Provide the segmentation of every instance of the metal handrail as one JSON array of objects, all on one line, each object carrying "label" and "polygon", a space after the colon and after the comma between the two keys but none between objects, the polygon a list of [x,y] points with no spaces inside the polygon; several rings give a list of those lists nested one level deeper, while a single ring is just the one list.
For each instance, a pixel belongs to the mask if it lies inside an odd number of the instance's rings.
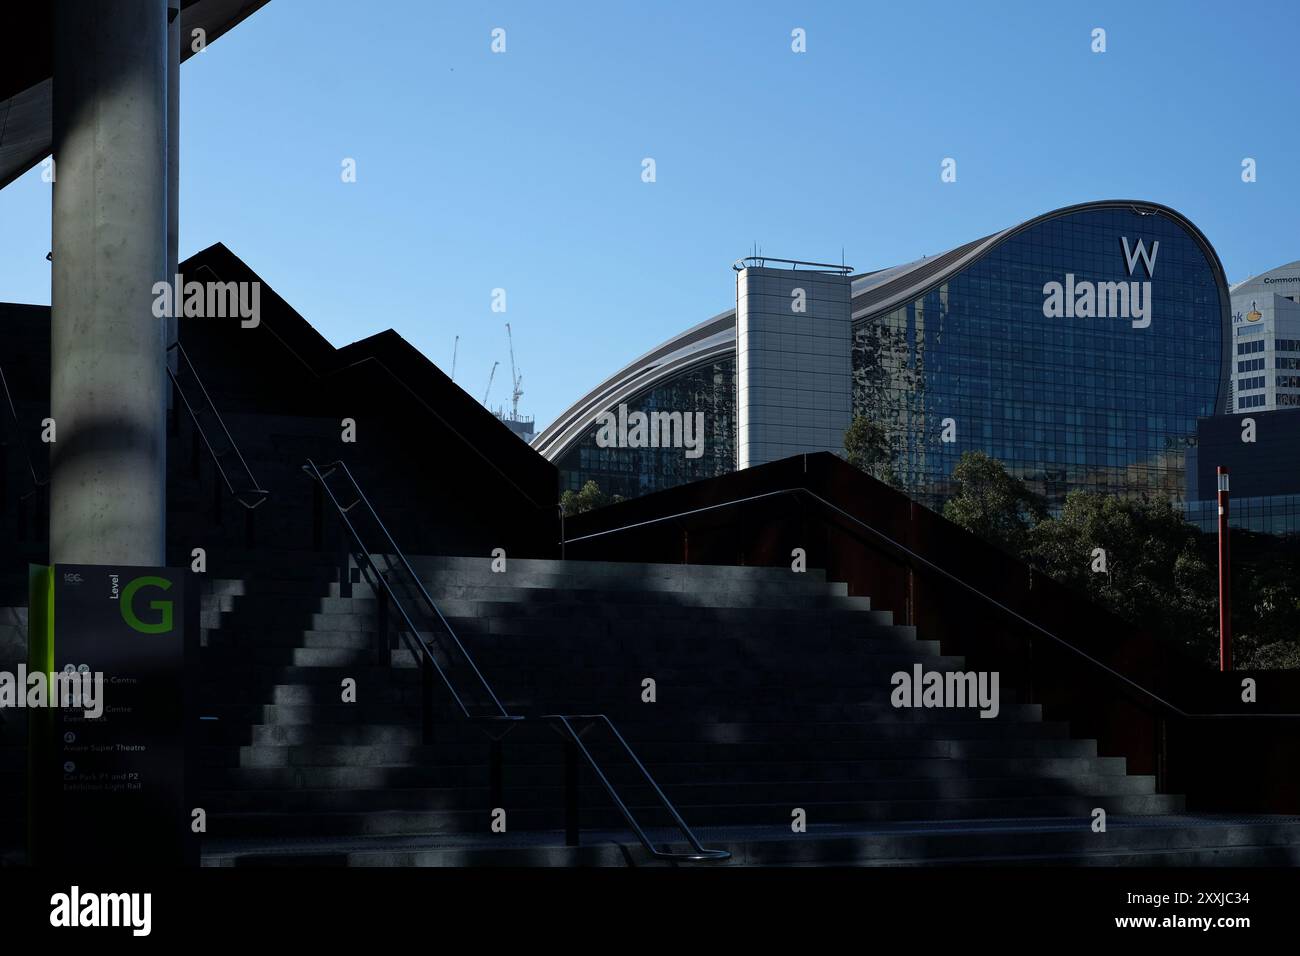
[{"label": "metal handrail", "polygon": [[[389,544],[391,553],[398,557],[427,605],[447,633],[499,713],[491,716],[504,717],[510,716],[471,656],[424,587],[423,583],[368,499],[344,462],[336,461],[327,466],[327,471],[323,472],[309,458],[304,470],[321,483],[364,558],[386,590],[418,641],[425,658],[437,669],[465,716],[474,718],[442,669],[427,642],[423,639],[401,600],[383,572],[376,566],[362,537],[349,518],[347,513],[358,503],[363,504]],[[344,508],[325,479],[336,471],[342,472],[356,495],[356,500]]]},{"label": "metal handrail", "polygon": [[[558,725],[577,747],[626,821],[646,850],[657,859],[691,862],[702,862],[730,859],[731,851],[704,848],[627,742],[607,716],[603,714],[562,715],[553,713],[542,718]],[[603,723],[642,775],[693,849],[694,853],[680,854],[656,849],[594,757],[572,725],[573,720],[585,720]]]},{"label": "metal handrail", "polygon": [[[352,539],[356,544],[357,552],[374,573],[374,577],[383,587],[406,622],[409,639],[413,642],[411,649],[416,656],[429,662],[447,687],[461,714],[472,720],[479,716],[472,713],[452,684],[451,679],[443,669],[428,642],[424,639],[402,600],[385,574],[370,556],[370,550],[348,514],[359,503],[363,503],[389,543],[394,552],[399,557],[424,597],[425,601],[437,616],[461,655],[468,663],[498,711],[493,717],[510,717],[506,707],[500,702],[467,650],[438,609],[413,568],[382,521],[348,468],[343,462],[333,462],[323,473],[309,457],[302,470],[318,481],[325,491]],[[328,479],[336,471],[343,471],[357,498],[345,507],[330,487]]]},{"label": "metal handrail", "polygon": [[49,478],[41,479],[38,474],[33,460],[22,436],[21,422],[19,420],[14,402],[2,369],[0,367],[0,386],[3,390],[6,404],[14,431],[14,440],[23,454],[25,460],[33,482],[32,490],[21,496],[22,501],[29,498],[41,488],[49,483]]},{"label": "metal handrail", "polygon": [[654,518],[563,540],[562,545],[591,539],[747,503],[784,495],[808,497],[856,525],[911,561],[957,585],[971,594],[1087,661],[1180,717],[1192,719],[1207,718],[1300,718],[1300,713],[1203,713],[1186,711],[1011,608],[954,574],[916,553],[888,535],[806,488],[792,487],[691,509],[676,514]]},{"label": "metal handrail", "polygon": [[179,381],[179,375],[168,364],[167,372],[177,393],[184,404],[213,461],[215,468],[232,496],[249,511],[255,509],[269,497],[270,492],[260,487],[205,387],[194,365],[178,339],[166,348],[169,352],[174,351],[184,363],[197,386],[207,407],[212,412],[229,446],[249,480],[250,487],[238,492],[221,462],[220,458],[200,420],[198,411],[190,401]]},{"label": "metal handrail", "polygon": [[[309,458],[302,469],[323,488],[367,565],[400,613],[415,644],[412,649],[436,670],[464,716],[474,722],[494,722],[483,728],[491,739],[499,739],[500,721],[523,721],[523,715],[512,715],[501,702],[441,611],[345,463],[340,460],[330,464],[323,473]],[[730,851],[704,848],[607,715],[594,715],[546,715],[540,719],[559,725],[577,747],[643,846],[654,858],[682,862],[700,862],[728,859]],[[385,573],[376,565],[367,545],[348,515],[357,504],[363,504],[422,596],[470,667],[499,712],[487,715],[472,714],[438,662]],[[571,724],[571,720],[588,720],[602,722],[649,784],[692,848],[692,853],[678,854],[656,849],[597,761]],[[357,498],[344,507],[326,480],[337,471],[345,475]]]}]

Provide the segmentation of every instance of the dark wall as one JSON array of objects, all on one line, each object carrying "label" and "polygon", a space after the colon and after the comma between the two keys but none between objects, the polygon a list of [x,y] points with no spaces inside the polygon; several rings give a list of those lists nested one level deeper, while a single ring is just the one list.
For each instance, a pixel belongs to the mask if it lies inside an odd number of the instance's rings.
[{"label": "dark wall", "polygon": [[[1229,467],[1231,496],[1235,498],[1293,494],[1300,493],[1300,413],[1292,408],[1269,411],[1244,412],[1198,420],[1197,489],[1189,490],[1189,499],[1210,501],[1217,496],[1216,467],[1221,465]],[[1242,442],[1243,423],[1247,418],[1255,421],[1255,442]]]},{"label": "dark wall", "polygon": [[43,483],[48,471],[47,447],[40,440],[42,420],[49,416],[49,307],[0,303],[0,368],[13,403],[12,413],[5,395],[0,392],[0,556],[5,562],[0,568],[0,599],[13,588],[10,576],[18,576],[18,592],[25,594],[25,564],[29,561],[44,563],[48,550],[48,506]]},{"label": "dark wall", "polygon": [[[337,350],[263,282],[258,327],[244,328],[237,319],[180,319],[180,340],[256,481],[271,496],[255,510],[246,511],[221,484],[211,454],[179,401],[169,422],[168,475],[168,542],[171,561],[187,563],[194,546],[236,554],[254,546],[260,553],[330,548],[337,542],[339,523],[332,510],[325,508],[301,467],[309,457],[322,466],[341,459],[351,468],[401,547],[411,553],[487,554],[497,546],[518,557],[553,553],[558,534],[556,470],[396,333],[388,331]],[[0,365],[14,390],[20,427],[6,429],[8,413],[0,408],[0,437],[18,431],[42,478],[48,473],[47,447],[39,441],[39,424],[49,409],[49,309],[0,305]],[[0,499],[0,575],[46,557],[47,506],[42,490],[26,499],[20,448],[13,438],[0,452],[4,485]],[[218,244],[181,265],[187,280],[242,282],[261,281],[242,261]],[[192,403],[203,405],[199,383],[181,366],[181,386]],[[204,430],[219,451],[228,445],[211,415],[204,416]],[[238,489],[247,484],[236,456],[221,458]],[[343,442],[343,419],[355,421],[356,442]]]},{"label": "dark wall", "polygon": [[[1101,754],[1127,757],[1130,771],[1155,774],[1164,791],[1187,793],[1192,808],[1300,810],[1300,780],[1275,768],[1300,756],[1300,719],[1262,719],[1254,715],[1300,712],[1300,673],[1268,672],[1249,675],[1258,682],[1259,703],[1247,706],[1240,701],[1241,674],[1221,675],[1153,635],[1144,632],[828,454],[802,456],[650,495],[566,520],[568,558],[789,566],[793,547],[804,547],[810,567],[825,568],[829,579],[848,582],[850,593],[872,597],[873,607],[894,611],[896,622],[916,625],[920,639],[939,640],[945,653],[966,655],[969,668],[1000,671],[1004,684],[1043,706],[1048,719],[1068,720],[1075,736],[1097,738]],[[1242,714],[1248,717],[1193,717],[1189,714]]]}]

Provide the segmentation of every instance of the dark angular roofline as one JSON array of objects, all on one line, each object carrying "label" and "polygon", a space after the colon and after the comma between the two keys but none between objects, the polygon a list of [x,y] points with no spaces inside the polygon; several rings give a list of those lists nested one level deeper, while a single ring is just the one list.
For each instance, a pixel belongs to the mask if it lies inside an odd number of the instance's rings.
[{"label": "dark angular roofline", "polygon": [[475,454],[538,508],[554,508],[558,501],[558,477],[555,468],[396,331],[388,329],[337,349],[224,244],[216,243],[181,263],[180,269],[187,279],[203,281],[206,273],[221,281],[255,281],[261,283],[261,329],[272,335],[311,375],[322,380],[337,379],[337,387],[344,387],[349,376],[357,370],[378,369],[380,381],[392,382],[394,413],[422,412],[436,419],[463,442],[464,447],[455,454]]}]

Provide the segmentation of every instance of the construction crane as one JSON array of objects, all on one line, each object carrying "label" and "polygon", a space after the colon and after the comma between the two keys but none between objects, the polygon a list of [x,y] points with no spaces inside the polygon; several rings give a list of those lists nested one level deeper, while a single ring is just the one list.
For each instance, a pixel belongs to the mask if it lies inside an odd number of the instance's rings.
[{"label": "construction crane", "polygon": [[496,360],[492,368],[489,378],[483,401],[483,403],[486,407],[487,404],[496,369],[500,363]]},{"label": "construction crane", "polygon": [[459,335],[458,334],[455,338],[453,350],[453,360],[451,368],[451,379],[454,383],[455,375],[456,362],[457,358]]},{"label": "construction crane", "polygon": [[523,393],[522,388],[522,378],[516,369],[511,328],[507,321],[506,328],[509,342],[513,384],[512,395],[512,406],[511,419],[518,421],[518,408],[519,400]]}]

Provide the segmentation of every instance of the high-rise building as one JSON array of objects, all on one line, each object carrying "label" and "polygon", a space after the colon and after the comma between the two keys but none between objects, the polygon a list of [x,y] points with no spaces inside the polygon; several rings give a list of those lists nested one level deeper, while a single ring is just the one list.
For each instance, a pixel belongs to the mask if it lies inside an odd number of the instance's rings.
[{"label": "high-rise building", "polygon": [[1245,411],[1300,407],[1300,260],[1236,283],[1230,290],[1233,318],[1233,337],[1232,411]]},{"label": "high-rise building", "polygon": [[[1049,212],[941,254],[840,280],[829,266],[819,272],[763,270],[773,292],[762,301],[764,388],[755,390],[749,330],[747,284],[738,282],[736,306],[660,345],[596,386],[542,431],[532,445],[559,467],[564,488],[595,480],[609,493],[633,496],[747,466],[742,455],[757,421],[786,448],[841,450],[840,411],[834,428],[814,426],[844,404],[880,424],[901,489],[932,506],[952,492],[952,472],[964,452],[979,450],[1002,462],[1055,506],[1073,488],[1184,499],[1186,452],[1196,441],[1197,419],[1229,411],[1232,327],[1228,286],[1218,257],[1205,235],[1180,213],[1155,203],[1125,200],[1086,203]],[[623,415],[703,413],[704,440],[690,452],[672,444],[601,440],[601,416],[623,409]],[[824,290],[817,313],[792,309],[800,283]],[[834,323],[840,308],[832,296],[837,281],[848,288],[846,335]],[[849,389],[849,395],[827,393],[824,388]]]}]

